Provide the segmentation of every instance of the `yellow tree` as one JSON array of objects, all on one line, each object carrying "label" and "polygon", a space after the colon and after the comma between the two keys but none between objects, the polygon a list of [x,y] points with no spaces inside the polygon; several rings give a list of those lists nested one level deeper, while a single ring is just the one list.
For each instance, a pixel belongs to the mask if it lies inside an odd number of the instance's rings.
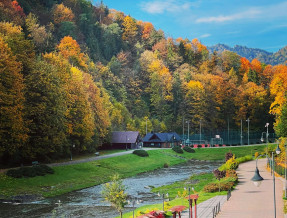
[{"label": "yellow tree", "polygon": [[94,136],[95,124],[93,113],[91,108],[91,104],[89,101],[89,97],[85,89],[85,86],[83,72],[79,69],[75,67],[71,67],[71,79],[69,82],[69,88],[70,102],[68,102],[67,120],[68,124],[68,131],[71,141],[76,144],[76,151],[84,151],[88,149],[87,145],[89,145],[92,141],[92,137]]},{"label": "yellow tree", "polygon": [[59,52],[62,56],[70,61],[70,63],[84,70],[86,70],[88,67],[86,63],[87,62],[87,58],[85,54],[80,52],[82,51],[81,50],[79,45],[76,40],[69,36],[66,36],[61,40],[59,46],[58,44],[57,48]]},{"label": "yellow tree", "polygon": [[23,146],[27,139],[27,129],[23,118],[24,116],[23,112],[24,106],[24,83],[22,74],[20,73],[22,65],[16,61],[16,57],[12,54],[11,50],[0,35],[0,103],[0,158],[4,152],[8,153],[11,155],[15,154]]},{"label": "yellow tree", "polygon": [[138,32],[137,31],[138,29],[136,23],[130,16],[126,16],[124,19],[123,24],[123,30],[122,39],[126,41],[133,42],[137,39],[134,38],[136,37]]},{"label": "yellow tree", "polygon": [[184,83],[184,93],[185,91],[184,99],[186,107],[187,113],[187,117],[191,122],[191,126],[195,127],[199,125],[200,120],[204,120],[206,116],[206,99],[205,94],[206,96],[205,90],[202,83],[199,81],[192,80],[187,83]]},{"label": "yellow tree", "polygon": [[270,91],[271,93],[275,98],[274,102],[271,104],[270,108],[270,112],[279,116],[281,115],[283,105],[286,103],[286,99],[287,81],[287,66],[283,65],[278,65],[274,67],[273,68],[274,73],[275,72],[273,76],[273,80],[271,82],[270,87]]},{"label": "yellow tree", "polygon": [[254,123],[259,122],[260,122],[263,114],[266,114],[265,107],[266,107],[266,103],[267,91],[262,86],[258,85],[253,82],[248,82],[247,84],[243,84],[243,85],[239,87],[239,91],[236,97],[235,98],[235,103],[238,108],[236,120],[239,122],[241,118],[242,119],[250,118]]},{"label": "yellow tree", "polygon": [[91,75],[84,73],[83,76],[83,81],[85,85],[86,92],[88,96],[88,100],[90,103],[91,108],[93,113],[93,117],[95,129],[94,143],[97,143],[97,145],[101,144],[108,133],[108,130],[111,124],[108,108],[105,107],[104,100],[101,96],[101,91],[94,82]]},{"label": "yellow tree", "polygon": [[55,7],[53,9],[53,19],[56,24],[67,21],[71,22],[73,21],[75,16],[74,15],[71,9],[67,7],[63,4],[57,4],[59,5],[55,5]]}]

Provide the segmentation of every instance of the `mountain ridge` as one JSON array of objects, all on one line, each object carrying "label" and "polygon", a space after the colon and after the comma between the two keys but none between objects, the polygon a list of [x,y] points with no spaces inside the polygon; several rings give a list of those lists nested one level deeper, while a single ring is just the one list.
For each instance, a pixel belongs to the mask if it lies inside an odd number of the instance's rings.
[{"label": "mountain ridge", "polygon": [[246,58],[251,61],[255,58],[264,63],[267,64],[275,65],[280,64],[285,64],[286,66],[287,60],[287,46],[284,47],[274,53],[266,51],[262,49],[256,48],[250,48],[246,46],[236,45],[233,47],[229,46],[225,44],[218,43],[218,44],[211,46],[207,46],[208,50],[212,53],[215,51],[219,53],[220,54],[225,50],[231,51],[236,53],[241,56]]}]

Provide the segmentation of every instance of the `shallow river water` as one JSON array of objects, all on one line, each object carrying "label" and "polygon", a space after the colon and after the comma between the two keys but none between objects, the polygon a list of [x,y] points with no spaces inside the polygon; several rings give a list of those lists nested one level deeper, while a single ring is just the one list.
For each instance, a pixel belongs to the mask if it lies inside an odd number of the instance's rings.
[{"label": "shallow river water", "polygon": [[[84,217],[111,218],[119,215],[117,211],[111,207],[108,203],[104,202],[101,196],[102,185],[98,185],[93,187],[73,192],[52,198],[43,200],[21,204],[0,203],[0,217],[10,218],[17,217],[25,218],[26,217],[32,218],[33,217]],[[162,203],[162,198],[158,197],[156,194],[151,192],[150,187],[156,187],[171,184],[175,182],[189,178],[191,175],[203,172],[211,172],[219,166],[220,162],[192,161],[187,163],[140,174],[134,177],[124,179],[123,184],[127,187],[126,191],[130,197],[141,199],[143,202],[135,206],[138,207],[149,204]],[[133,211],[132,205],[127,205],[124,212]],[[58,205],[59,199],[61,203]]]}]

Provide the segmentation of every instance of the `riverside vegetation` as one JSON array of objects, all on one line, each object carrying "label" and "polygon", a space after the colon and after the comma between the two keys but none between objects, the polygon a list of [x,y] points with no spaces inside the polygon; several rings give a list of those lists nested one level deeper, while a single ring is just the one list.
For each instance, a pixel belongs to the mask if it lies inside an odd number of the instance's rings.
[{"label": "riverside vegetation", "polygon": [[129,154],[121,156],[100,160],[72,165],[53,167],[54,174],[48,174],[44,176],[39,176],[31,178],[21,178],[17,179],[6,176],[4,173],[0,173],[0,194],[1,198],[11,198],[12,196],[28,194],[29,195],[36,195],[40,197],[50,197],[85,188],[104,183],[109,181],[111,175],[118,173],[121,178],[131,177],[139,173],[150,171],[161,168],[166,164],[170,166],[182,163],[190,159],[205,160],[225,160],[225,153],[230,151],[238,157],[241,157],[252,154],[256,151],[260,153],[264,151],[265,146],[244,146],[242,147],[236,147],[214,148],[210,149],[204,148],[197,148],[195,153],[184,152],[183,154],[179,154],[170,149],[158,150],[153,150],[147,151],[149,155],[148,157],[141,157],[133,154]]}]

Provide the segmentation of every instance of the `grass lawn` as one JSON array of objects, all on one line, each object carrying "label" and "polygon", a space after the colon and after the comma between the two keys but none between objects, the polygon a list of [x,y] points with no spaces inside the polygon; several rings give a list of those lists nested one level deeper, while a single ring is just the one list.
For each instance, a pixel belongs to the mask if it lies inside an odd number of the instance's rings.
[{"label": "grass lawn", "polygon": [[[115,149],[113,150],[102,150],[98,151],[100,155],[100,156],[105,155],[111,154],[118,153],[126,151],[127,150],[119,149]],[[83,159],[95,157],[95,155],[93,152],[92,154],[88,154],[74,155],[72,156],[73,160],[81,160]],[[70,161],[70,155],[69,157],[63,158],[55,161],[55,163],[61,163]]]},{"label": "grass lawn", "polygon": [[170,149],[148,150],[149,157],[141,157],[131,154],[90,162],[64,166],[53,167],[55,174],[35,177],[31,178],[26,178],[16,179],[9,177],[2,173],[0,173],[0,198],[8,198],[12,196],[24,194],[37,194],[46,197],[50,197],[100,184],[110,180],[110,176],[116,173],[120,174],[121,178],[131,177],[139,173],[150,171],[160,168],[166,163],[170,166],[183,163],[187,160],[177,157],[180,156],[187,159],[210,160],[224,160],[225,154],[226,152],[231,151],[238,157],[253,154],[255,151],[262,152],[266,146],[244,146],[242,147],[212,148],[201,148],[195,149],[197,153],[190,153],[178,154]]},{"label": "grass lawn", "polygon": [[173,165],[185,162],[185,160],[163,154],[161,150],[152,150],[148,152],[150,157],[141,157],[131,154],[90,162],[64,166],[53,167],[55,174],[35,177],[31,178],[25,178],[15,179],[0,173],[0,198],[5,198],[17,195],[26,194],[37,194],[45,197],[49,197],[88,187],[106,182],[110,180],[110,176],[118,173],[123,178],[132,176],[142,172],[154,170],[163,167],[164,163],[168,163],[169,165]]},{"label": "grass lawn", "polygon": [[[164,150],[164,152],[171,154],[176,154],[176,155],[184,157],[188,159],[205,160],[225,160],[225,154],[230,151],[234,154],[235,154],[236,158],[241,157],[248,155],[254,155],[255,152],[265,152],[266,145],[260,145],[256,146],[251,146],[231,147],[233,146],[214,148],[195,148],[195,153],[191,153],[185,152],[182,154],[177,154],[173,151],[171,149],[169,150]],[[275,147],[275,144],[271,146]]]}]

